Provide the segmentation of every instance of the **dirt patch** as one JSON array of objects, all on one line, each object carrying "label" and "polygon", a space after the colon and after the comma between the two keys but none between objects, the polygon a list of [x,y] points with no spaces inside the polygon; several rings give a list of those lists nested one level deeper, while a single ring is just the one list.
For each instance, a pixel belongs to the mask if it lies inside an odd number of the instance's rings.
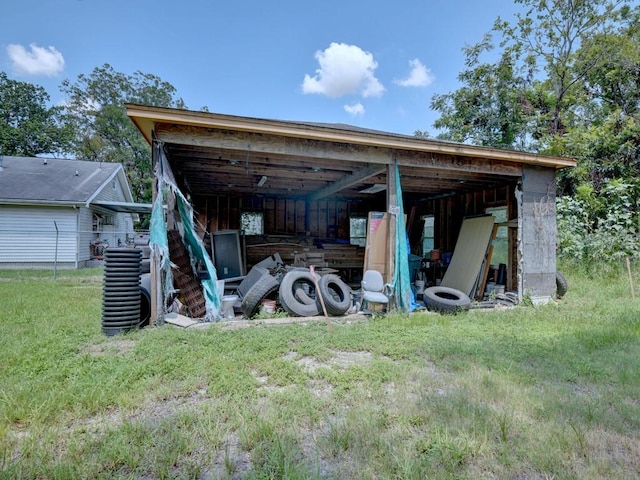
[{"label": "dirt patch", "polygon": [[226,435],[218,452],[214,457],[212,467],[202,475],[201,479],[211,480],[223,478],[239,479],[252,468],[251,455],[242,449],[238,435],[235,433],[230,433]]},{"label": "dirt patch", "polygon": [[97,357],[109,355],[117,355],[126,354],[132,352],[135,346],[135,341],[127,339],[114,339],[98,344],[89,345],[82,349],[79,353]]},{"label": "dirt patch", "polygon": [[354,365],[365,365],[370,363],[373,358],[373,354],[365,351],[356,352],[334,351],[331,358],[325,362],[319,361],[312,357],[305,356],[296,360],[293,360],[299,355],[295,352],[289,352],[283,356],[283,360],[293,361],[307,371],[312,372],[320,368],[332,368],[346,369]]},{"label": "dirt patch", "polygon": [[212,400],[207,396],[205,387],[188,395],[155,400],[153,403],[149,403],[138,408],[131,412],[125,412],[118,409],[107,412],[103,414],[83,419],[76,419],[66,427],[68,430],[79,431],[95,434],[100,434],[109,429],[118,427],[127,422],[142,422],[154,424],[179,413],[199,408],[203,404]]}]

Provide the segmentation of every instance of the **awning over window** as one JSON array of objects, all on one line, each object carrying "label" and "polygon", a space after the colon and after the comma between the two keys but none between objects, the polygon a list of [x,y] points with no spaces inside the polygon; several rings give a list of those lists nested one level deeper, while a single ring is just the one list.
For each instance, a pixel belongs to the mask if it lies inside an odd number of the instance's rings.
[{"label": "awning over window", "polygon": [[104,201],[96,201],[91,204],[97,206],[116,212],[121,213],[141,214],[144,213],[151,213],[152,209],[152,204],[140,203],[126,202]]}]

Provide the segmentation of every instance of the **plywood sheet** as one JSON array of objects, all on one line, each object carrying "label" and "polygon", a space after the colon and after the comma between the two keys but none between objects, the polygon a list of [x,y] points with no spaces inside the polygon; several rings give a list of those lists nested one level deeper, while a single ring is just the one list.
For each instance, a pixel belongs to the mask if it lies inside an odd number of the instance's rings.
[{"label": "plywood sheet", "polygon": [[490,215],[477,217],[464,218],[450,264],[443,278],[441,285],[459,290],[472,297],[474,288],[491,239],[494,222],[494,217]]},{"label": "plywood sheet", "polygon": [[387,275],[388,235],[389,225],[389,214],[382,212],[369,212],[367,227],[367,235],[365,249],[364,270],[378,270],[383,276],[385,282],[388,282]]}]

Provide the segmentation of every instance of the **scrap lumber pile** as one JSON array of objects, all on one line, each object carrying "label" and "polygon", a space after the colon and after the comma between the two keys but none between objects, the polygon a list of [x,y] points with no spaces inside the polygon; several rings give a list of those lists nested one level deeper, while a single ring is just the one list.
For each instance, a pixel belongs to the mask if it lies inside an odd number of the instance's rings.
[{"label": "scrap lumber pile", "polygon": [[188,309],[192,318],[200,318],[205,316],[206,312],[205,300],[200,282],[193,271],[188,253],[177,230],[168,230],[168,237],[169,247],[172,266],[172,272],[175,284],[184,303]]},{"label": "scrap lumber pile", "polygon": [[247,265],[252,265],[269,256],[275,253],[279,253],[284,262],[292,265],[296,263],[296,259],[302,256],[308,257],[310,260],[314,260],[323,258],[323,264],[317,266],[322,266],[339,270],[347,268],[362,268],[364,263],[364,248],[356,245],[330,243],[326,242],[320,243],[316,245],[310,244],[303,241],[295,242],[285,239],[283,241],[277,242],[269,242],[254,244],[246,244]]}]

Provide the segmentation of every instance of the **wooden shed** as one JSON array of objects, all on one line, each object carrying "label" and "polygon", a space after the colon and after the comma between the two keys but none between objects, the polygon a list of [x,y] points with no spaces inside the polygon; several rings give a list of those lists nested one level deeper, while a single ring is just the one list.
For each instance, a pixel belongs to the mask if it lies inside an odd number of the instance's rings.
[{"label": "wooden shed", "polygon": [[[181,190],[190,199],[205,238],[218,232],[235,231],[246,232],[242,237],[248,267],[277,250],[286,261],[293,261],[296,254],[321,251],[328,266],[355,282],[362,273],[364,225],[370,212],[392,212],[397,200],[395,172],[399,173],[411,255],[427,261],[433,249],[446,254],[453,251],[464,218],[491,213],[498,217],[502,229],[498,234],[506,276],[506,288],[536,298],[554,298],[556,286],[556,221],[555,214],[556,170],[576,165],[571,159],[446,142],[360,128],[347,125],[274,120],[129,104],[127,108],[128,115],[149,143],[162,148]],[[391,234],[387,249],[396,249]]]}]

